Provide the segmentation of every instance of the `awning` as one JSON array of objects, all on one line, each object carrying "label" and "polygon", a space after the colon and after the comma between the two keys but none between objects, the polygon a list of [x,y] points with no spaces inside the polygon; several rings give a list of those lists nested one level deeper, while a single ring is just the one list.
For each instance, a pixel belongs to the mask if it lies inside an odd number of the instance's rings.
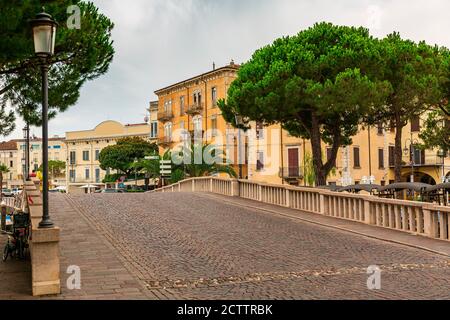
[{"label": "awning", "polygon": [[394,183],[380,188],[379,190],[380,192],[387,191],[396,190],[394,191],[406,190],[410,190],[418,192],[422,192],[426,190],[427,188],[431,187],[431,185],[423,183],[415,182],[414,183],[408,182],[404,182],[400,183]]},{"label": "awning", "polygon": [[427,192],[431,192],[435,191],[440,190],[450,189],[450,182],[446,182],[448,183],[444,183],[428,187],[425,191]]},{"label": "awning", "polygon": [[380,185],[372,184],[358,184],[356,185],[350,185],[339,189],[339,192],[350,191],[354,192],[365,191],[370,193],[374,191],[372,190],[380,191],[378,190],[382,187]]}]

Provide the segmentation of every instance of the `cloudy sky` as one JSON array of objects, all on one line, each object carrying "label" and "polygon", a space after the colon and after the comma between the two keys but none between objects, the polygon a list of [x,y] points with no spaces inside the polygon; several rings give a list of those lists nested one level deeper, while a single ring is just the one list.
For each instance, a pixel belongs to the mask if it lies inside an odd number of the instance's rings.
[{"label": "cloudy sky", "polygon": [[[397,30],[406,38],[450,47],[450,20],[448,16],[450,9],[450,1],[444,0],[237,0],[93,0],[100,10],[115,23],[113,35],[116,54],[108,74],[87,84],[82,88],[81,97],[76,105],[49,123],[50,135],[64,135],[65,131],[90,129],[100,122],[109,119],[120,121],[125,124],[142,122],[149,102],[157,97],[152,93],[160,88],[210,70],[214,61],[219,68],[234,59],[238,64],[247,61],[254,50],[271,42],[278,37],[294,34],[320,21],[327,21],[340,24],[370,27],[373,35],[380,37]],[[21,137],[23,124],[18,122],[16,131],[5,139]],[[34,133],[40,137],[40,128],[33,128]]]}]

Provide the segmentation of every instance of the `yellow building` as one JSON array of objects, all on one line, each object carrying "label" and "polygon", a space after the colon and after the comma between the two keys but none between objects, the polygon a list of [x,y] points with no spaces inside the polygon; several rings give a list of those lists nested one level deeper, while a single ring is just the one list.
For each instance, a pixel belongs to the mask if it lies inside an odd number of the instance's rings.
[{"label": "yellow building", "polygon": [[[217,69],[213,66],[213,70],[155,91],[155,93],[158,97],[158,112],[157,116],[159,124],[158,133],[158,143],[160,147],[160,152],[163,153],[169,149],[173,150],[182,145],[188,137],[193,138],[201,139],[204,144],[221,144],[225,146],[227,140],[229,145],[237,146],[236,137],[231,137],[227,134],[227,130],[232,130],[232,126],[225,122],[217,105],[218,99],[225,99],[231,82],[236,78],[239,66],[232,61],[229,65]],[[246,175],[244,167],[243,176]]]},{"label": "yellow building", "polygon": [[68,192],[77,193],[87,192],[87,189],[82,187],[88,185],[104,186],[102,181],[108,172],[101,169],[99,161],[99,155],[102,149],[110,145],[114,145],[119,139],[129,137],[140,137],[150,141],[150,127],[148,123],[133,124],[125,125],[115,121],[104,121],[91,130],[67,132],[65,141],[67,148],[67,157],[66,170],[67,188]]},{"label": "yellow building", "polygon": [[[310,141],[289,136],[286,131],[282,131],[279,125],[264,128],[253,123],[250,135],[249,154],[250,159],[249,174],[249,179],[277,184],[284,183],[298,185],[306,185],[305,177],[305,158],[312,157]],[[369,183],[385,185],[394,182],[394,156],[395,134],[394,129],[379,126],[370,128],[370,135],[368,129],[361,128],[358,134],[352,138],[354,144],[339,149],[336,163],[336,167],[327,179],[327,184],[347,185],[363,183]],[[413,144],[420,144],[419,134],[421,125],[425,115],[420,119],[415,119],[403,129],[402,147],[403,151],[402,181],[411,181],[412,172],[414,172],[414,182],[422,182],[432,184],[441,183],[444,176],[450,179],[450,157],[443,158],[438,155],[438,150],[426,150],[422,151],[418,148],[413,148],[411,153],[411,139]],[[327,158],[328,147],[323,145],[324,162]]]},{"label": "yellow building", "polygon": [[18,180],[19,170],[18,166],[20,165],[20,155],[18,151],[17,144],[13,141],[4,142],[0,143],[0,164],[4,164],[8,169],[9,172],[3,174],[3,187],[10,186],[10,183],[14,180]]}]

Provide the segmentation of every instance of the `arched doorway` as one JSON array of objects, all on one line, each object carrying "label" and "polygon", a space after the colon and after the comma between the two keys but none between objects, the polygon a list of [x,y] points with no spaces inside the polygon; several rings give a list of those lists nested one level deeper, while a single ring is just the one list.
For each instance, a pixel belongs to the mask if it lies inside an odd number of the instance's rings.
[{"label": "arched doorway", "polygon": [[[415,172],[414,177],[414,182],[418,182],[432,185],[436,185],[437,184],[435,179],[431,176],[425,173],[419,172]],[[408,174],[407,174],[403,176],[403,179],[407,182],[411,182],[411,176]]]}]

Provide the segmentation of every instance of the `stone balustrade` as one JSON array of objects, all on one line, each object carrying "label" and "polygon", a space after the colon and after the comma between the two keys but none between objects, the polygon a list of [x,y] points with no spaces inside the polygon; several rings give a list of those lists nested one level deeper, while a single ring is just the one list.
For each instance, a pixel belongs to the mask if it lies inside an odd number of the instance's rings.
[{"label": "stone balustrade", "polygon": [[172,185],[151,192],[208,192],[230,196],[234,196],[266,203],[337,218],[350,220],[380,227],[392,229],[442,240],[450,241],[450,208],[429,203],[380,198],[372,195],[362,195],[346,193],[339,193],[322,189],[302,187],[295,187],[284,185],[274,185],[244,180],[235,180],[212,177],[204,177],[184,180]]},{"label": "stone balustrade", "polygon": [[31,222],[30,252],[31,256],[32,286],[32,296],[54,295],[60,293],[60,253],[59,249],[60,231],[59,227],[41,229],[37,227],[41,219],[43,210],[41,194],[39,190],[39,180],[26,181],[24,186],[25,206],[27,206],[30,214]]}]

